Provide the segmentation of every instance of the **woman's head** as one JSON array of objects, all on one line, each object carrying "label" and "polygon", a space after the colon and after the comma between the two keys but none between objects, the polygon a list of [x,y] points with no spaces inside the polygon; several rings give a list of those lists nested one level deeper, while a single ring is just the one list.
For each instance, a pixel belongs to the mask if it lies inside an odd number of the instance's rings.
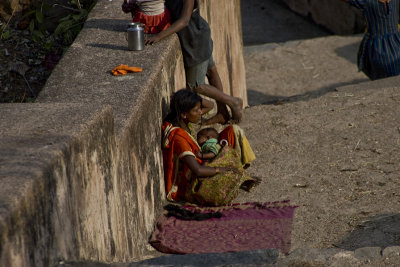
[{"label": "woman's head", "polygon": [[183,120],[183,121],[187,120],[188,122],[197,123],[201,118],[201,103],[202,99],[197,93],[192,91],[188,89],[182,89],[173,94],[170,104],[170,112],[166,119],[170,121],[174,120],[178,121]]}]

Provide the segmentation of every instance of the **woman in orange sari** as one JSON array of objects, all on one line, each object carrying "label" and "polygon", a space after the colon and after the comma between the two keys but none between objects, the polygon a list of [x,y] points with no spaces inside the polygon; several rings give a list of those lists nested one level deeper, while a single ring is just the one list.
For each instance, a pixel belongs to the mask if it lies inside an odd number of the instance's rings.
[{"label": "woman in orange sari", "polygon": [[[244,175],[242,166],[235,165],[230,167],[224,166],[206,166],[203,161],[195,156],[200,152],[200,148],[196,140],[191,134],[190,123],[197,123],[201,121],[202,114],[209,110],[201,106],[202,98],[196,93],[186,88],[175,93],[172,97],[170,105],[170,112],[164,121],[162,126],[163,136],[163,151],[164,171],[167,199],[171,201],[194,202],[190,195],[192,188],[194,179],[201,177],[212,177],[221,174],[235,174],[240,176],[237,188],[245,181],[254,181],[254,179]],[[220,135],[226,137],[230,147],[235,147],[235,140],[232,126],[228,126]],[[222,194],[227,194],[226,188],[221,188]],[[202,205],[208,204],[206,203],[195,203]]]}]

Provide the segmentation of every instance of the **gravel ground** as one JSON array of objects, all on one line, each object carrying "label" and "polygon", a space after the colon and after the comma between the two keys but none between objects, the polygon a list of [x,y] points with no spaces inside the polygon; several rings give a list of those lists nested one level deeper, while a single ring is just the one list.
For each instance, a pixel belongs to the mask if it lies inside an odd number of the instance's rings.
[{"label": "gravel ground", "polygon": [[[262,177],[264,182],[250,193],[242,193],[236,201],[269,201],[290,199],[292,203],[299,206],[296,212],[292,237],[292,249],[307,248],[338,248],[353,250],[363,247],[400,246],[400,176],[400,87],[374,88],[363,73],[357,71],[356,54],[362,36],[332,36],[302,40],[302,36],[293,33],[291,40],[281,43],[279,38],[271,42],[254,46],[245,45],[245,58],[248,95],[250,107],[245,110],[242,125],[258,158],[248,170],[251,175]],[[244,26],[244,32],[252,30]]]}]

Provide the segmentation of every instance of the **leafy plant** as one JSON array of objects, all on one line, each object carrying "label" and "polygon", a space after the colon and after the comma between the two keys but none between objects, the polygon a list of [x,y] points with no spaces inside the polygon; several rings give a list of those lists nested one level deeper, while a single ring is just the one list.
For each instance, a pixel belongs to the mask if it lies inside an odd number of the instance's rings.
[{"label": "leafy plant", "polygon": [[78,7],[78,9],[82,9],[82,8],[81,4],[79,0],[72,0],[70,1]]},{"label": "leafy plant", "polygon": [[10,30],[8,29],[6,30],[7,27],[13,17],[15,13],[15,9],[14,9],[11,16],[5,25],[2,27],[0,36],[0,40],[4,39],[5,40],[6,38],[7,40],[10,35]]},{"label": "leafy plant", "polygon": [[77,14],[70,14],[63,18],[59,20],[59,23],[54,32],[55,36],[59,36],[63,37],[66,41],[70,42],[74,41],[73,40],[80,31],[83,25],[83,24],[87,18],[88,12],[86,9],[79,9],[79,13]]},{"label": "leafy plant", "polygon": [[89,11],[94,6],[95,2],[91,5],[89,9],[84,9],[81,4],[79,0],[71,0],[71,3],[77,8],[55,4],[53,4],[71,11],[70,14],[60,19],[58,24],[53,34],[47,32],[44,26],[44,21],[45,19],[44,12],[49,10],[52,7],[42,1],[40,8],[30,11],[25,14],[25,17],[30,17],[29,29],[32,34],[34,42],[41,42],[44,47],[48,50],[52,48],[54,40],[57,38],[62,38],[66,43],[71,43],[80,31],[83,25],[87,18]]},{"label": "leafy plant", "polygon": [[43,2],[42,3],[39,9],[30,11],[25,14],[24,17],[32,17],[29,24],[29,29],[32,34],[34,42],[39,42],[43,40],[45,36],[46,32],[43,22],[44,22],[44,17],[43,12],[44,12],[50,9],[50,8],[51,7]]},{"label": "leafy plant", "polygon": [[1,37],[0,39],[8,39],[8,38],[10,35],[10,30],[5,30],[6,26],[5,25],[2,29]]}]

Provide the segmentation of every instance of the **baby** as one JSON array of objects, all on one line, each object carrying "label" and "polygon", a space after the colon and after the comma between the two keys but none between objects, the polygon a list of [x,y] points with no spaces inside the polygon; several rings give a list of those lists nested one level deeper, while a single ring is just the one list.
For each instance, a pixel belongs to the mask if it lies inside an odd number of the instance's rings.
[{"label": "baby", "polygon": [[144,24],[144,33],[153,34],[159,33],[167,28],[171,25],[171,16],[169,10],[165,6],[165,0],[124,0],[122,6],[122,10],[126,13],[132,13],[132,22],[138,22]]},{"label": "baby", "polygon": [[228,143],[226,140],[222,140],[218,144],[219,135],[218,131],[216,129],[212,128],[202,128],[197,134],[197,141],[199,145],[201,148],[201,152],[198,152],[196,156],[201,159],[205,160],[209,160],[214,158],[218,154],[222,147]]}]

